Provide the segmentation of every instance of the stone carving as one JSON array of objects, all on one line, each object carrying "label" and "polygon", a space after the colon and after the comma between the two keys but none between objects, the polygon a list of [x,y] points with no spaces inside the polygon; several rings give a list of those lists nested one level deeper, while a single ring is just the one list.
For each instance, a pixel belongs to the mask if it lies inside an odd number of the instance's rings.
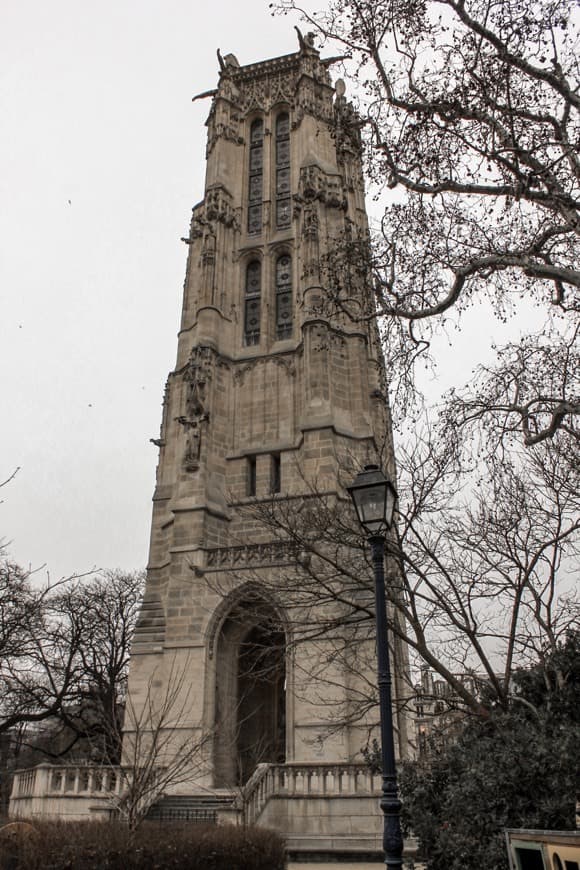
[{"label": "stone carving", "polygon": [[[220,97],[233,108],[237,104],[246,115],[253,110],[267,112],[277,103],[286,103],[297,110],[294,126],[300,125],[305,110],[327,123],[332,123],[332,104],[329,90],[331,86],[327,60],[322,62],[314,45],[314,36],[311,32],[303,36],[297,28],[300,47],[299,53],[293,56],[275,59],[267,64],[260,64],[260,70],[250,67],[240,67],[234,55],[229,54],[224,57],[218,52],[221,73],[217,94],[207,92],[207,96],[214,95],[214,101],[210,114],[208,152],[212,149],[216,139],[221,135],[239,142],[235,118],[224,120],[223,111],[219,113]],[[296,87],[301,81],[299,99],[296,98]]]},{"label": "stone carving", "polygon": [[310,279],[315,277],[318,283],[320,276],[319,232],[319,222],[318,207],[316,202],[310,202],[305,204],[303,215],[302,231],[303,245],[303,277]]},{"label": "stone carving", "polygon": [[198,417],[208,413],[209,390],[208,386],[213,374],[214,352],[209,346],[198,346],[193,348],[187,366],[184,378],[187,384],[186,409],[188,415]]},{"label": "stone carving", "polygon": [[168,377],[165,383],[162,403],[162,407],[165,411],[169,404],[170,384],[170,377]]},{"label": "stone carving", "polygon": [[299,43],[300,53],[302,54],[317,53],[314,43],[315,35],[313,32],[309,32],[304,36],[298,27],[294,24],[294,28],[297,34]]},{"label": "stone carving", "polygon": [[299,551],[296,545],[289,542],[272,541],[268,543],[220,548],[215,548],[207,551],[207,567],[216,569],[226,567],[234,568],[249,567],[256,567],[261,565],[286,564],[298,561]]},{"label": "stone carving", "polygon": [[337,175],[327,175],[317,164],[313,164],[300,169],[299,195],[294,199],[299,202],[307,203],[317,200],[324,203],[329,207],[346,210],[347,202],[344,192],[341,178]]},{"label": "stone carving", "polygon": [[232,197],[228,190],[222,185],[216,185],[209,188],[204,202],[193,209],[189,237],[183,240],[190,244],[197,238],[204,238],[204,252],[212,248],[212,243],[207,236],[215,236],[215,223],[220,223],[229,228],[240,231],[240,209],[233,208]]},{"label": "stone carving", "polygon": [[273,105],[283,102],[293,106],[296,81],[295,76],[290,73],[275,74],[267,79],[262,78],[251,80],[244,83],[242,101],[243,108],[246,113],[253,110],[269,111]]},{"label": "stone carving", "polygon": [[188,244],[192,244],[195,239],[203,237],[206,223],[204,215],[203,204],[195,207],[192,211],[192,217],[190,227],[189,238],[185,240]]},{"label": "stone carving", "polygon": [[334,104],[334,124],[332,133],[336,141],[337,153],[340,162],[343,162],[347,154],[359,156],[362,150],[361,129],[362,121],[351,103],[346,100],[343,89],[339,87]]},{"label": "stone carving", "polygon": [[314,240],[318,239],[319,229],[319,218],[317,208],[312,204],[308,204],[304,209],[302,232],[303,238],[306,240]]},{"label": "stone carving", "polygon": [[205,216],[207,220],[221,222],[227,227],[233,227],[238,230],[240,229],[237,218],[236,211],[232,204],[232,197],[225,187],[218,185],[208,189],[205,204]]},{"label": "stone carving", "polygon": [[226,54],[224,58],[218,48],[217,53],[218,61],[220,65],[220,69],[222,73],[234,69],[239,69],[240,67],[239,61],[238,61],[236,56],[232,53]]},{"label": "stone carving", "polygon": [[208,417],[204,415],[198,419],[189,419],[184,416],[179,416],[178,421],[186,430],[187,436],[186,448],[183,459],[183,465],[185,470],[191,472],[196,471],[199,467],[201,445],[202,427],[202,423],[207,422]]},{"label": "stone carving", "polygon": [[213,374],[214,352],[209,346],[198,346],[193,349],[185,371],[184,380],[187,386],[186,393],[186,414],[178,417],[178,422],[184,427],[187,437],[183,461],[184,468],[188,471],[195,471],[199,466],[202,438],[204,431],[209,424],[209,384]]},{"label": "stone carving", "polygon": [[315,58],[307,58],[302,66],[308,65],[311,69],[302,69],[307,74],[302,76],[296,97],[297,109],[295,116],[296,127],[300,124],[305,113],[327,124],[333,124],[333,111],[330,91],[321,84],[320,77],[322,72],[326,73]]},{"label": "stone carving", "polygon": [[223,138],[240,145],[244,142],[239,130],[241,92],[229,72],[222,74],[218,91],[213,101],[208,120],[208,131],[207,154],[211,152],[217,140]]},{"label": "stone carving", "polygon": [[238,145],[243,144],[244,140],[239,134],[238,125],[219,123],[217,123],[212,126],[208,139],[207,155],[209,155],[213,149],[218,139],[222,138],[233,142]]},{"label": "stone carving", "polygon": [[233,103],[239,102],[240,96],[240,92],[230,76],[228,75],[222,75],[218,92],[219,96]]},{"label": "stone carving", "polygon": [[312,201],[316,199],[324,200],[324,188],[323,171],[315,164],[301,168],[300,173],[300,181],[299,183],[300,193],[304,201]]},{"label": "stone carving", "polygon": [[215,233],[210,225],[204,237],[202,253],[202,261],[203,265],[208,267],[213,265],[215,261],[216,241]]}]

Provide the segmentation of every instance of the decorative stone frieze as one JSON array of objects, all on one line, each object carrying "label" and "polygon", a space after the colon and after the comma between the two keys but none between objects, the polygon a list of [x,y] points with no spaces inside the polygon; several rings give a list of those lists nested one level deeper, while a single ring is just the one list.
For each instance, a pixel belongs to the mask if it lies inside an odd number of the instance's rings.
[{"label": "decorative stone frieze", "polygon": [[206,563],[207,569],[236,569],[274,565],[286,565],[293,564],[299,559],[299,549],[290,542],[273,541],[269,543],[218,548],[208,550],[206,554]]}]

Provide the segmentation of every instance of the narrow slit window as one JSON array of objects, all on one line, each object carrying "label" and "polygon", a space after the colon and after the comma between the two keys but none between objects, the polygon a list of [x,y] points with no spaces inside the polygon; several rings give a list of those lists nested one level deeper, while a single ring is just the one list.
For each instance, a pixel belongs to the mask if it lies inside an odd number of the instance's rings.
[{"label": "narrow slit window", "polygon": [[281,493],[281,459],[280,454],[271,454],[271,464],[270,477],[271,475],[270,485],[271,493]]},{"label": "narrow slit window", "polygon": [[256,456],[252,456],[247,458],[247,496],[256,496]]},{"label": "narrow slit window", "polygon": [[290,183],[290,128],[289,115],[285,113],[278,116],[276,123],[276,227],[280,229],[290,226],[291,210]]},{"label": "narrow slit window", "polygon": [[293,328],[292,319],[292,297],[291,258],[288,254],[284,254],[277,259],[276,266],[276,339],[281,340],[291,337]]},{"label": "narrow slit window", "polygon": [[248,264],[246,271],[244,311],[244,343],[247,345],[259,345],[260,337],[261,295],[261,263],[257,259]]},{"label": "narrow slit window", "polygon": [[264,125],[262,119],[257,119],[252,123],[250,131],[249,187],[248,208],[248,233],[257,234],[262,231],[263,187],[263,161]]}]

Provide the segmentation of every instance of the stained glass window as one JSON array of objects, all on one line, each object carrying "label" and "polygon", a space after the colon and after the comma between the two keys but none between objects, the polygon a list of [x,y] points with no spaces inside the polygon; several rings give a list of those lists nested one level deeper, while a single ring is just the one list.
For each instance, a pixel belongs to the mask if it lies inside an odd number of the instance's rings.
[{"label": "stained glass window", "polygon": [[285,113],[278,116],[276,120],[276,228],[284,228],[290,225],[291,217],[290,182],[290,128],[289,115]]},{"label": "stained glass window", "polygon": [[262,229],[263,172],[263,159],[264,125],[262,119],[257,119],[252,123],[250,133],[249,188],[248,227],[248,233],[260,233]]},{"label": "stained glass window", "polygon": [[277,258],[276,267],[276,338],[280,340],[290,337],[292,333],[292,294],[291,259],[289,255],[285,254]]},{"label": "stained glass window", "polygon": [[259,343],[260,339],[261,283],[261,264],[257,259],[248,264],[246,271],[245,298],[244,313],[244,340],[246,345],[254,345]]}]

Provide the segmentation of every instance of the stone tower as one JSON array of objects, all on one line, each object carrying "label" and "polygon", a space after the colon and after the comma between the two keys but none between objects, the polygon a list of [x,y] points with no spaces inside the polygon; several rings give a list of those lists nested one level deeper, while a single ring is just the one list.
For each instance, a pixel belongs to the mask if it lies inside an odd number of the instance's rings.
[{"label": "stone tower", "polygon": [[[132,653],[128,698],[136,721],[145,709],[176,703],[167,717],[177,736],[168,752],[181,752],[182,740],[197,742],[202,760],[168,789],[176,795],[212,794],[226,801],[235,795],[240,813],[240,789],[246,783],[244,809],[249,819],[277,826],[294,838],[295,848],[368,849],[381,841],[376,787],[359,754],[379,714],[350,715],[360,688],[324,639],[301,641],[288,605],[287,577],[300,574],[302,554],[259,522],[255,507],[304,502],[314,480],[329,499],[340,495],[339,468],[346,459],[358,466],[377,459],[394,472],[382,360],[374,328],[324,314],[324,258],[338,240],[367,234],[358,128],[341,83],[335,92],[327,70],[332,62],[321,59],[310,38],[300,36],[298,52],[242,67],[233,55],[219,56],[221,72],[208,119],[207,168],[204,198],[193,210],[176,367],[167,380],[161,429],[146,592]],[[374,639],[366,643],[357,678],[374,685]],[[400,750],[406,746],[404,717],[398,717]],[[405,651],[394,649],[399,671],[405,666]]]}]

